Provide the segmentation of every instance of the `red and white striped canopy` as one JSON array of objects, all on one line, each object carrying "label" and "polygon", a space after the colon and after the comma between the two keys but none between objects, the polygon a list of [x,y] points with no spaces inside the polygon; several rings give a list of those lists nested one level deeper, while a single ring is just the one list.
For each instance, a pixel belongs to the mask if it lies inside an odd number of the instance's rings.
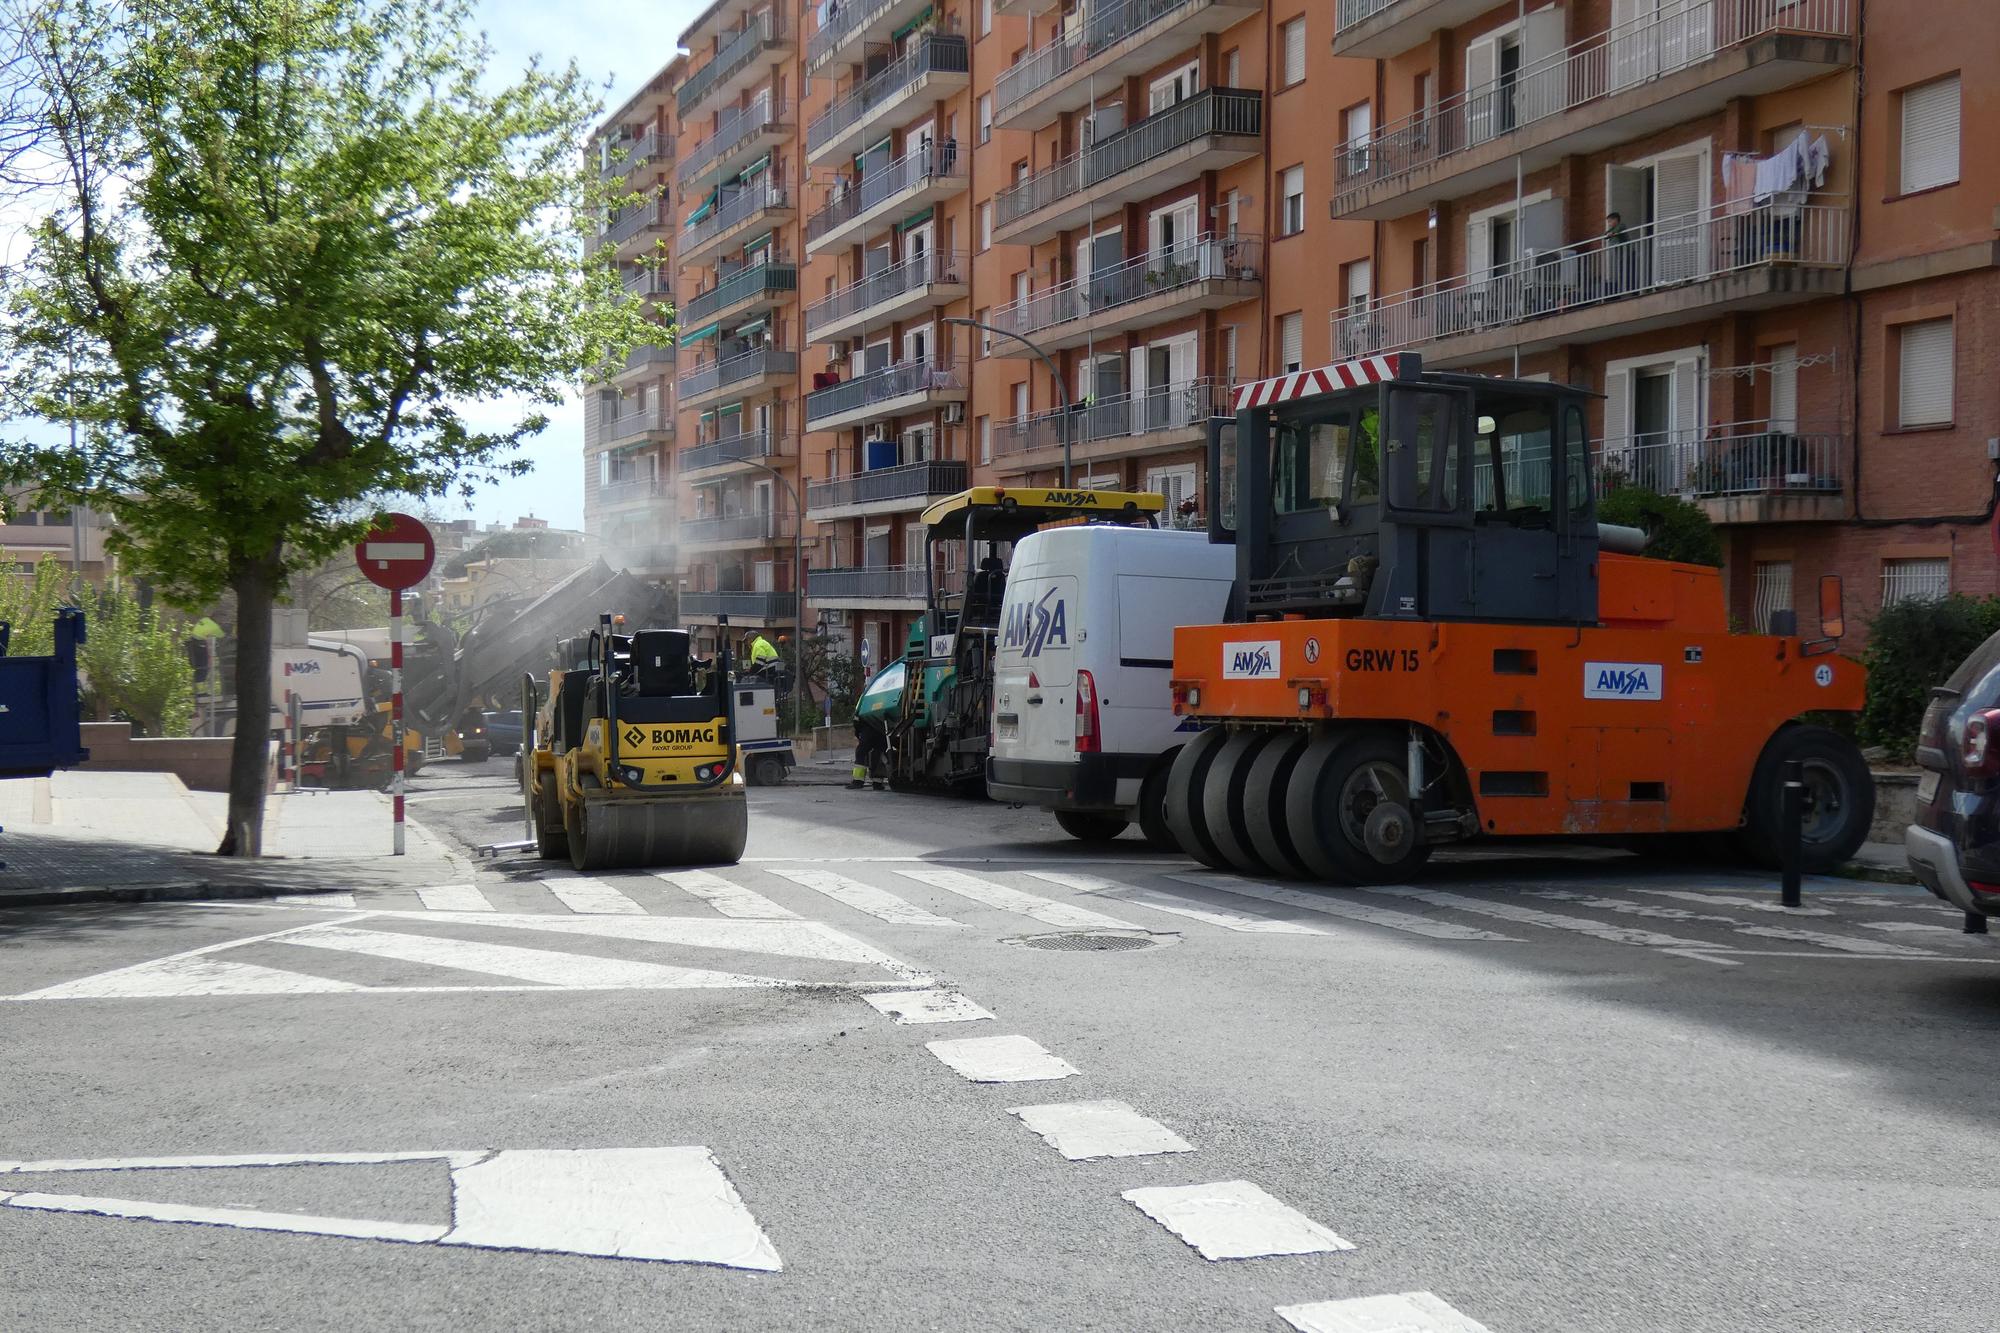
[{"label": "red and white striped canopy", "polygon": [[1421,359],[1410,354],[1391,354],[1331,364],[1315,369],[1294,372],[1240,385],[1232,393],[1232,411],[1270,406],[1312,395],[1329,393],[1393,379],[1410,378],[1421,373]]}]

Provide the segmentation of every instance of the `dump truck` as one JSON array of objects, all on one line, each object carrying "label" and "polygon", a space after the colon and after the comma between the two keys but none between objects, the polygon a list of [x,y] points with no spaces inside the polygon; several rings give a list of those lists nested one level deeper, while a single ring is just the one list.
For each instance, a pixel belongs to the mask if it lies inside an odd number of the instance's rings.
[{"label": "dump truck", "polygon": [[80,608],[59,607],[54,617],[52,653],[45,656],[9,655],[12,625],[0,621],[0,778],[45,776],[86,762],[89,752],[82,744],[77,646],[86,640],[86,620]]},{"label": "dump truck", "polygon": [[901,659],[889,663],[866,684],[856,715],[880,722],[887,736],[889,783],[897,789],[934,788],[983,795],[990,736],[996,636],[1001,632],[1007,570],[1015,544],[1040,528],[1057,523],[1110,523],[1156,527],[1165,502],[1159,494],[1061,488],[975,487],[933,504],[925,513],[926,612],[913,624]]},{"label": "dump truck", "polygon": [[1839,578],[1821,582],[1819,634],[1730,632],[1720,570],[1641,556],[1643,533],[1599,524],[1586,393],[1567,385],[1426,371],[1417,355],[1400,354],[1335,365],[1240,386],[1231,418],[1210,423],[1210,540],[1234,544],[1236,565],[1225,623],[1182,627],[1175,633],[1171,685],[1176,713],[1205,725],[1170,770],[1164,815],[1185,850],[1218,869],[1355,884],[1399,881],[1414,874],[1437,846],[1471,839],[1587,835],[1652,848],[1733,846],[1761,863],[1776,864],[1783,846],[1782,787],[1788,761],[1800,763],[1805,787],[1803,865],[1823,871],[1853,855],[1873,819],[1873,783],[1855,744],[1807,717],[1862,709],[1866,671],[1836,651],[1842,627]]}]

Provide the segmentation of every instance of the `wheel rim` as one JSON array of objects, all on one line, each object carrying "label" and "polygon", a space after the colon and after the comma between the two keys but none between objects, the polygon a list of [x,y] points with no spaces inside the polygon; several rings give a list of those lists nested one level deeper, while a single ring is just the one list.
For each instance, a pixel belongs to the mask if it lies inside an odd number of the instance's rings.
[{"label": "wheel rim", "polygon": [[1385,761],[1368,761],[1353,769],[1342,784],[1337,806],[1342,834],[1351,845],[1365,850],[1368,846],[1365,831],[1368,817],[1379,804],[1391,801],[1408,806],[1406,779],[1402,771]]},{"label": "wheel rim", "polygon": [[1804,789],[1803,841],[1816,844],[1834,842],[1844,829],[1849,794],[1846,779],[1836,766],[1824,760],[1808,759],[1801,764]]}]

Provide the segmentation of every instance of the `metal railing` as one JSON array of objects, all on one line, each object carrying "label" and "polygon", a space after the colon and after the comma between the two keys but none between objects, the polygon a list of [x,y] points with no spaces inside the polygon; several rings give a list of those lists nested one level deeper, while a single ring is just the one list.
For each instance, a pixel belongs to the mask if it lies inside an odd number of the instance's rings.
[{"label": "metal railing", "polygon": [[767,171],[758,176],[750,185],[741,188],[719,203],[708,215],[684,228],[682,249],[698,247],[767,209],[790,206],[790,194],[783,184]]},{"label": "metal railing", "polygon": [[878,599],[924,600],[927,595],[926,570],[922,565],[819,569],[809,570],[807,574],[808,599],[819,601]]},{"label": "metal railing", "polygon": [[1261,270],[1262,240],[1257,237],[1205,234],[1163,250],[1152,252],[1065,282],[993,311],[988,320],[999,329],[1025,336],[1126,305],[1214,281],[1253,281]]},{"label": "metal railing", "polygon": [[670,366],[676,363],[677,349],[673,344],[647,343],[633,344],[625,359],[623,370],[628,372],[651,366]]},{"label": "metal railing", "polygon": [[749,460],[762,460],[779,454],[782,450],[782,440],[775,431],[761,430],[746,432],[695,445],[681,451],[680,464],[683,473]]},{"label": "metal railing", "polygon": [[624,504],[637,500],[661,496],[664,492],[664,484],[660,478],[649,476],[603,483],[598,486],[597,497],[600,505],[608,506]]},{"label": "metal railing", "polygon": [[715,287],[688,299],[681,308],[680,319],[684,325],[697,326],[718,312],[758,295],[791,292],[797,289],[797,265],[781,260],[761,263],[738,272],[720,281]]},{"label": "metal railing", "polygon": [[969,486],[967,463],[951,460],[930,460],[862,472],[810,485],[807,492],[807,513],[867,503],[918,499],[955,494]]},{"label": "metal railing", "polygon": [[620,441],[639,437],[651,432],[665,430],[670,427],[670,419],[661,405],[638,411],[624,412],[603,422],[603,438],[609,441]]},{"label": "metal railing", "polygon": [[1599,447],[1596,470],[1599,494],[1605,494],[1623,483],[1639,486],[1662,494],[1706,498],[1778,493],[1841,494],[1846,486],[1847,433],[1774,429],[1762,421],[1713,425],[1688,432],[1663,432],[1604,441]]},{"label": "metal railing", "polygon": [[726,542],[788,539],[792,537],[796,526],[795,518],[789,513],[770,511],[684,520],[680,526],[680,538],[683,545],[706,545]]},{"label": "metal railing", "polygon": [[682,178],[692,178],[741,143],[764,131],[766,127],[781,124],[790,112],[782,99],[774,99],[767,90],[747,105],[726,111],[719,116],[714,131],[690,152],[679,168]]},{"label": "metal railing", "polygon": [[[1840,36],[1850,33],[1852,0],[1694,0],[1685,7],[1591,35],[1520,70],[1453,95],[1430,107],[1340,146],[1336,160],[1336,191],[1350,192],[1394,180],[1545,119],[1711,59],[1720,52],[1767,33],[1785,31]],[[1334,212],[1342,210],[1337,192]]]},{"label": "metal railing", "polygon": [[809,393],[806,398],[807,422],[811,423],[915,394],[936,390],[963,390],[966,386],[965,365],[961,362],[915,361],[894,365]]},{"label": "metal railing", "polygon": [[744,591],[717,592],[683,592],[678,600],[682,615],[706,617],[727,614],[733,619],[760,621],[788,621],[796,618],[797,599],[793,593]]},{"label": "metal railing", "polygon": [[1065,412],[1059,409],[1001,421],[994,430],[994,451],[996,457],[1060,448],[1067,438],[1073,448],[1117,438],[1203,427],[1217,405],[1227,404],[1227,383],[1218,377],[1205,378],[1096,399]]},{"label": "metal railing", "polygon": [[809,70],[838,50],[852,35],[876,22],[903,0],[849,0],[840,5],[814,34],[807,44],[806,64]]},{"label": "metal railing", "polygon": [[798,359],[796,353],[765,347],[758,347],[709,361],[681,376],[678,386],[679,395],[683,399],[769,374],[796,374]]},{"label": "metal railing", "polygon": [[811,337],[821,329],[934,283],[962,284],[966,282],[966,255],[962,252],[927,251],[903,260],[833,293],[807,308],[804,317],[807,336]]},{"label": "metal railing", "polygon": [[933,32],[925,34],[910,50],[858,86],[840,97],[810,123],[806,133],[807,153],[813,153],[865,120],[875,109],[897,97],[931,73],[969,73],[969,49],[965,36]]},{"label": "metal railing", "polygon": [[606,237],[614,244],[620,243],[650,228],[669,228],[673,225],[669,207],[663,200],[655,200],[638,206],[622,209],[605,230]]},{"label": "metal railing", "polygon": [[677,94],[677,112],[685,118],[720,83],[751,64],[767,46],[785,36],[785,18],[780,11],[774,9],[760,15],[723,41],[713,58],[684,80]]},{"label": "metal railing", "polygon": [[1338,0],[1336,11],[1336,35],[1364,22],[1401,1],[1397,0]]},{"label": "metal railing", "polygon": [[1003,227],[1208,135],[1236,135],[1254,139],[1261,134],[1262,92],[1212,87],[1139,121],[1001,191],[995,198],[995,227]]},{"label": "metal railing", "polygon": [[808,245],[880,205],[941,180],[966,179],[967,156],[934,141],[907,152],[904,156],[884,163],[853,185],[844,174],[836,183],[833,197],[806,223]]},{"label": "metal railing", "polygon": [[600,163],[600,176],[606,179],[638,170],[655,157],[660,140],[656,126],[633,138],[626,138],[612,141],[609,152]]},{"label": "metal railing", "polygon": [[1087,6],[1080,20],[1067,24],[1064,31],[1002,72],[996,81],[994,96],[996,118],[1005,119],[1015,105],[1086,63],[1095,56],[1149,26],[1208,7],[1214,0],[1114,0],[1110,3]]},{"label": "metal railing", "polygon": [[1848,262],[1848,209],[1843,205],[1760,206],[1736,211],[1737,205],[1726,203],[1704,211],[1629,229],[1618,243],[1584,242],[1476,274],[1459,276],[1390,297],[1375,307],[1332,315],[1333,350],[1337,359],[1365,356],[1626,299],[1728,273],[1768,266],[1840,267]]}]

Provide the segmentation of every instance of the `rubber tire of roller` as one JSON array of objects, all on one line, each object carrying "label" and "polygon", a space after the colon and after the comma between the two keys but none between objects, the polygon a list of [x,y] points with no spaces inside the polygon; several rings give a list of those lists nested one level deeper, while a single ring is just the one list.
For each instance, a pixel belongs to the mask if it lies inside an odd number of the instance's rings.
[{"label": "rubber tire of roller", "polygon": [[1214,759],[1230,735],[1221,727],[1212,727],[1198,734],[1183,747],[1169,773],[1164,807],[1166,822],[1183,851],[1212,868],[1226,871],[1232,869],[1208,833],[1202,794]]},{"label": "rubber tire of roller", "polygon": [[1312,742],[1295,771],[1287,790],[1286,817],[1297,850],[1310,869],[1325,881],[1346,885],[1392,883],[1409,876],[1428,859],[1432,847],[1418,842],[1408,856],[1391,866],[1377,861],[1363,848],[1350,844],[1341,829],[1337,803],[1351,771],[1367,762],[1387,762],[1400,767],[1406,754],[1402,741],[1380,730],[1357,729]]},{"label": "rubber tire of roller", "polygon": [[1801,863],[1804,873],[1826,874],[1853,857],[1866,839],[1874,818],[1875,790],[1872,775],[1854,742],[1827,728],[1808,724],[1785,726],[1770,739],[1755,766],[1745,806],[1745,826],[1740,836],[1743,847],[1758,864],[1775,870],[1782,862],[1782,793],[1785,761],[1798,759],[1833,771],[1843,786],[1848,800],[1835,834],[1821,841],[1803,841]]},{"label": "rubber tire of roller", "polygon": [[543,784],[534,800],[536,854],[539,859],[560,860],[569,856],[569,843],[555,795],[556,773],[550,772],[544,776]]},{"label": "rubber tire of roller", "polygon": [[1170,852],[1179,852],[1181,848],[1166,820],[1164,806],[1172,756],[1164,762],[1157,763],[1142,784],[1136,818],[1146,842],[1153,848]]},{"label": "rubber tire of roller", "polygon": [[747,777],[754,786],[776,786],[782,784],[787,776],[788,770],[781,759],[771,756],[762,756],[755,760]]},{"label": "rubber tire of roller", "polygon": [[1297,730],[1280,731],[1256,754],[1243,785],[1244,820],[1253,850],[1272,872],[1288,878],[1311,878],[1310,871],[1294,844],[1286,814],[1287,787],[1310,742],[1309,733]]},{"label": "rubber tire of roller", "polygon": [[1255,758],[1273,737],[1263,731],[1240,731],[1231,734],[1213,761],[1203,788],[1203,823],[1227,867],[1250,876],[1268,875],[1272,870],[1256,853],[1246,825],[1245,782]]}]

